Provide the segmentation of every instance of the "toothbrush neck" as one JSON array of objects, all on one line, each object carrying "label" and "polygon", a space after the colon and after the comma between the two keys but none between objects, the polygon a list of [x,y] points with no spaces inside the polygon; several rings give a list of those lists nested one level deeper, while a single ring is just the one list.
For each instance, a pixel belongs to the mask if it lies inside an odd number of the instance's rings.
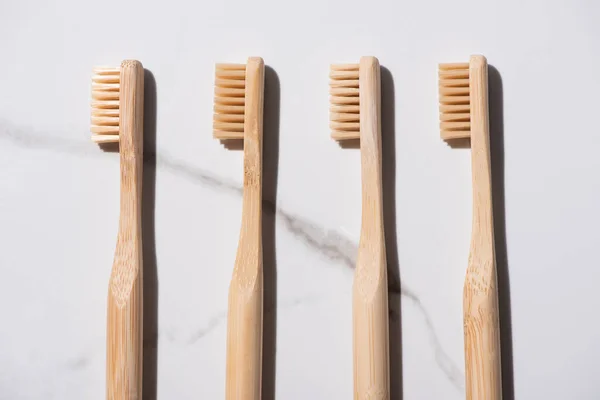
[{"label": "toothbrush neck", "polygon": [[144,99],[144,71],[140,62],[132,60],[125,60],[121,65],[120,80],[119,117],[119,143],[121,182],[120,235],[132,235],[125,239],[137,240],[137,244],[141,244],[141,223],[143,159],[143,121]]},{"label": "toothbrush neck", "polygon": [[472,245],[479,247],[493,247],[493,218],[491,172],[491,163],[489,141],[489,136],[486,129],[481,131],[473,131],[471,138],[472,164],[473,207],[473,226],[472,231],[473,241]]},{"label": "toothbrush neck", "polygon": [[264,64],[261,58],[250,58],[246,67],[246,75],[244,129],[244,162],[242,228],[239,242],[248,241],[260,248],[262,241],[262,164],[263,142],[263,117],[264,95]]},{"label": "toothbrush neck", "polygon": [[359,79],[360,103],[360,137],[362,184],[362,217],[361,240],[366,239],[371,243],[375,240],[379,245],[384,246],[383,221],[382,175],[381,115],[381,93],[380,70],[379,62],[374,57],[362,57],[360,62]]},{"label": "toothbrush neck", "polygon": [[362,224],[361,235],[373,238],[379,237],[383,242],[383,209],[382,176],[381,141],[381,135],[379,131],[374,135],[361,135],[361,156],[362,190]]},{"label": "toothbrush neck", "polygon": [[471,147],[472,169],[473,205],[472,237],[471,246],[471,262],[473,266],[484,265],[492,265],[495,261],[493,221],[490,142],[488,92],[487,62],[483,57],[473,56],[470,62],[470,93],[471,133],[470,137]]},{"label": "toothbrush neck", "polygon": [[[141,149],[137,151],[129,151],[128,144],[122,145],[120,155],[121,188],[120,203],[120,232],[128,231],[141,232],[142,193],[143,165],[143,155]],[[131,146],[135,148],[138,146]]]},{"label": "toothbrush neck", "polygon": [[257,232],[247,232],[249,237],[260,235],[261,228],[262,208],[262,139],[260,135],[248,135],[244,140],[244,167],[243,190],[242,229],[257,229]]}]

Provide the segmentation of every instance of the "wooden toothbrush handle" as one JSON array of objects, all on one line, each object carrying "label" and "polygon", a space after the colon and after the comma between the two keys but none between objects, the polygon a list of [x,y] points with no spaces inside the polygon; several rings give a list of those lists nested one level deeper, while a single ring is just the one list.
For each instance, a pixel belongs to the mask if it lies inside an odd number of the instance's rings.
[{"label": "wooden toothbrush handle", "polygon": [[263,298],[263,276],[261,267],[256,275],[250,276],[240,269],[236,268],[231,282],[229,294],[227,344],[226,400],[260,400],[261,396],[262,358]]},{"label": "wooden toothbrush handle", "polygon": [[[389,400],[389,363],[388,298],[387,275],[385,264],[385,253],[374,254],[369,251],[359,252],[358,262],[353,289],[353,345],[354,367],[354,399],[359,400]],[[367,267],[364,263],[371,263]]]},{"label": "wooden toothbrush handle", "polygon": [[113,267],[110,280],[108,299],[107,342],[107,400],[142,400],[143,312],[143,283],[142,224],[143,139],[144,71],[141,62],[134,60],[125,60],[121,65],[119,110],[120,114],[119,129],[119,144],[121,183],[119,232]]},{"label": "wooden toothbrush handle", "polygon": [[142,304],[143,298],[141,273],[133,278],[128,294],[121,290],[113,284],[109,290],[108,301],[107,342],[107,391],[106,396],[107,400],[142,400],[142,363],[143,343]]},{"label": "wooden toothbrush handle", "polygon": [[358,400],[389,400],[389,363],[388,298],[387,269],[383,217],[382,172],[381,144],[380,69],[378,60],[374,57],[361,57],[359,69],[361,166],[362,182],[362,213],[361,234],[353,290],[353,345],[354,367],[354,398]]},{"label": "wooden toothbrush handle", "polygon": [[466,390],[468,400],[502,400],[501,369],[501,356],[496,263],[495,256],[491,170],[487,60],[482,56],[477,55],[470,58],[469,74],[471,129],[470,139],[471,143],[473,200],[472,239],[463,295],[465,343],[465,356]]},{"label": "wooden toothbrush handle", "polygon": [[246,67],[245,108],[244,123],[244,181],[241,231],[233,275],[229,291],[227,347],[226,400],[261,400],[262,363],[263,293],[262,215],[262,157],[264,86],[264,61],[258,57],[249,57]]},{"label": "wooden toothbrush handle", "polygon": [[[467,400],[502,400],[501,374],[501,356],[498,299],[495,277],[491,277],[491,285],[482,288],[480,278],[468,275],[464,290],[464,317],[465,351],[466,396]],[[492,272],[495,274],[495,267]]]}]

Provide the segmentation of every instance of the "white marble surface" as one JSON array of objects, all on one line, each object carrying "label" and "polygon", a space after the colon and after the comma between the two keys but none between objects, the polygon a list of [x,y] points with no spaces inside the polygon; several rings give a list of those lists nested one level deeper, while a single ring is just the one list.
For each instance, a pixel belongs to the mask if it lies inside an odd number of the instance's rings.
[{"label": "white marble surface", "polygon": [[340,149],[328,136],[328,63],[356,61],[361,54],[377,55],[385,68],[384,85],[389,251],[392,271],[400,271],[402,285],[391,279],[393,371],[394,399],[464,399],[464,378],[461,297],[470,231],[470,152],[451,149],[440,141],[438,132],[436,63],[466,60],[470,53],[484,53],[492,64],[493,152],[499,264],[501,268],[505,398],[532,399],[599,399],[600,337],[598,279],[600,135],[598,125],[600,5],[593,1],[451,1],[406,2],[310,1],[292,4],[275,1],[101,1],[4,1],[0,13],[0,399],[104,399],[105,303],[118,219],[118,154],[103,152],[89,141],[90,68],[98,64],[117,64],[124,58],[139,58],[147,69],[147,100],[156,112],[148,112],[145,191],[146,329],[145,399],[223,399],[227,292],[239,232],[242,153],[224,149],[211,136],[213,68],[214,62],[243,62],[248,55],[261,55],[269,66],[267,103],[265,260],[268,276],[265,359],[265,399],[347,399],[352,397],[351,334],[351,282],[360,224],[359,152]]}]

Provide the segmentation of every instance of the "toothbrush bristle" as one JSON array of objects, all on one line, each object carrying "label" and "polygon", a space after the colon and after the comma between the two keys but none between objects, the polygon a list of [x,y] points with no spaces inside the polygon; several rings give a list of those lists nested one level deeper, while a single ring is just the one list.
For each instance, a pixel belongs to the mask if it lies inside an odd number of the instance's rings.
[{"label": "toothbrush bristle", "polygon": [[213,137],[220,140],[243,139],[244,135],[245,93],[245,86],[246,64],[216,64],[215,71],[215,92],[213,124]]},{"label": "toothbrush bristle", "polygon": [[360,109],[359,86],[359,64],[342,64],[338,65],[331,65],[330,70],[330,121],[331,137],[335,140],[340,141],[358,139],[360,138]]},{"label": "toothbrush bristle", "polygon": [[470,109],[469,74],[469,63],[456,63],[452,64],[439,64],[439,75],[440,133],[443,140],[462,139],[470,137]]},{"label": "toothbrush bristle", "polygon": [[91,123],[92,140],[97,143],[115,143],[119,141],[119,107],[120,85],[120,68],[102,67],[97,67],[93,69],[92,82]]}]

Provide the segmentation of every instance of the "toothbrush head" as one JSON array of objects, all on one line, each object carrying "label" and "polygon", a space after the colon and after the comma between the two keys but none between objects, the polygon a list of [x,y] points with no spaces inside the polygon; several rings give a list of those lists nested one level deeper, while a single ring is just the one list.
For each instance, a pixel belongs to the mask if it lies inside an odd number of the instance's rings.
[{"label": "toothbrush head", "polygon": [[360,107],[359,84],[359,64],[335,64],[330,66],[330,121],[331,137],[335,140],[339,142],[350,140],[356,140],[360,138]]},{"label": "toothbrush head", "polygon": [[95,142],[100,144],[105,143],[119,143],[120,93],[120,68],[106,67],[97,67],[93,69],[92,80],[91,124],[91,139]]}]

